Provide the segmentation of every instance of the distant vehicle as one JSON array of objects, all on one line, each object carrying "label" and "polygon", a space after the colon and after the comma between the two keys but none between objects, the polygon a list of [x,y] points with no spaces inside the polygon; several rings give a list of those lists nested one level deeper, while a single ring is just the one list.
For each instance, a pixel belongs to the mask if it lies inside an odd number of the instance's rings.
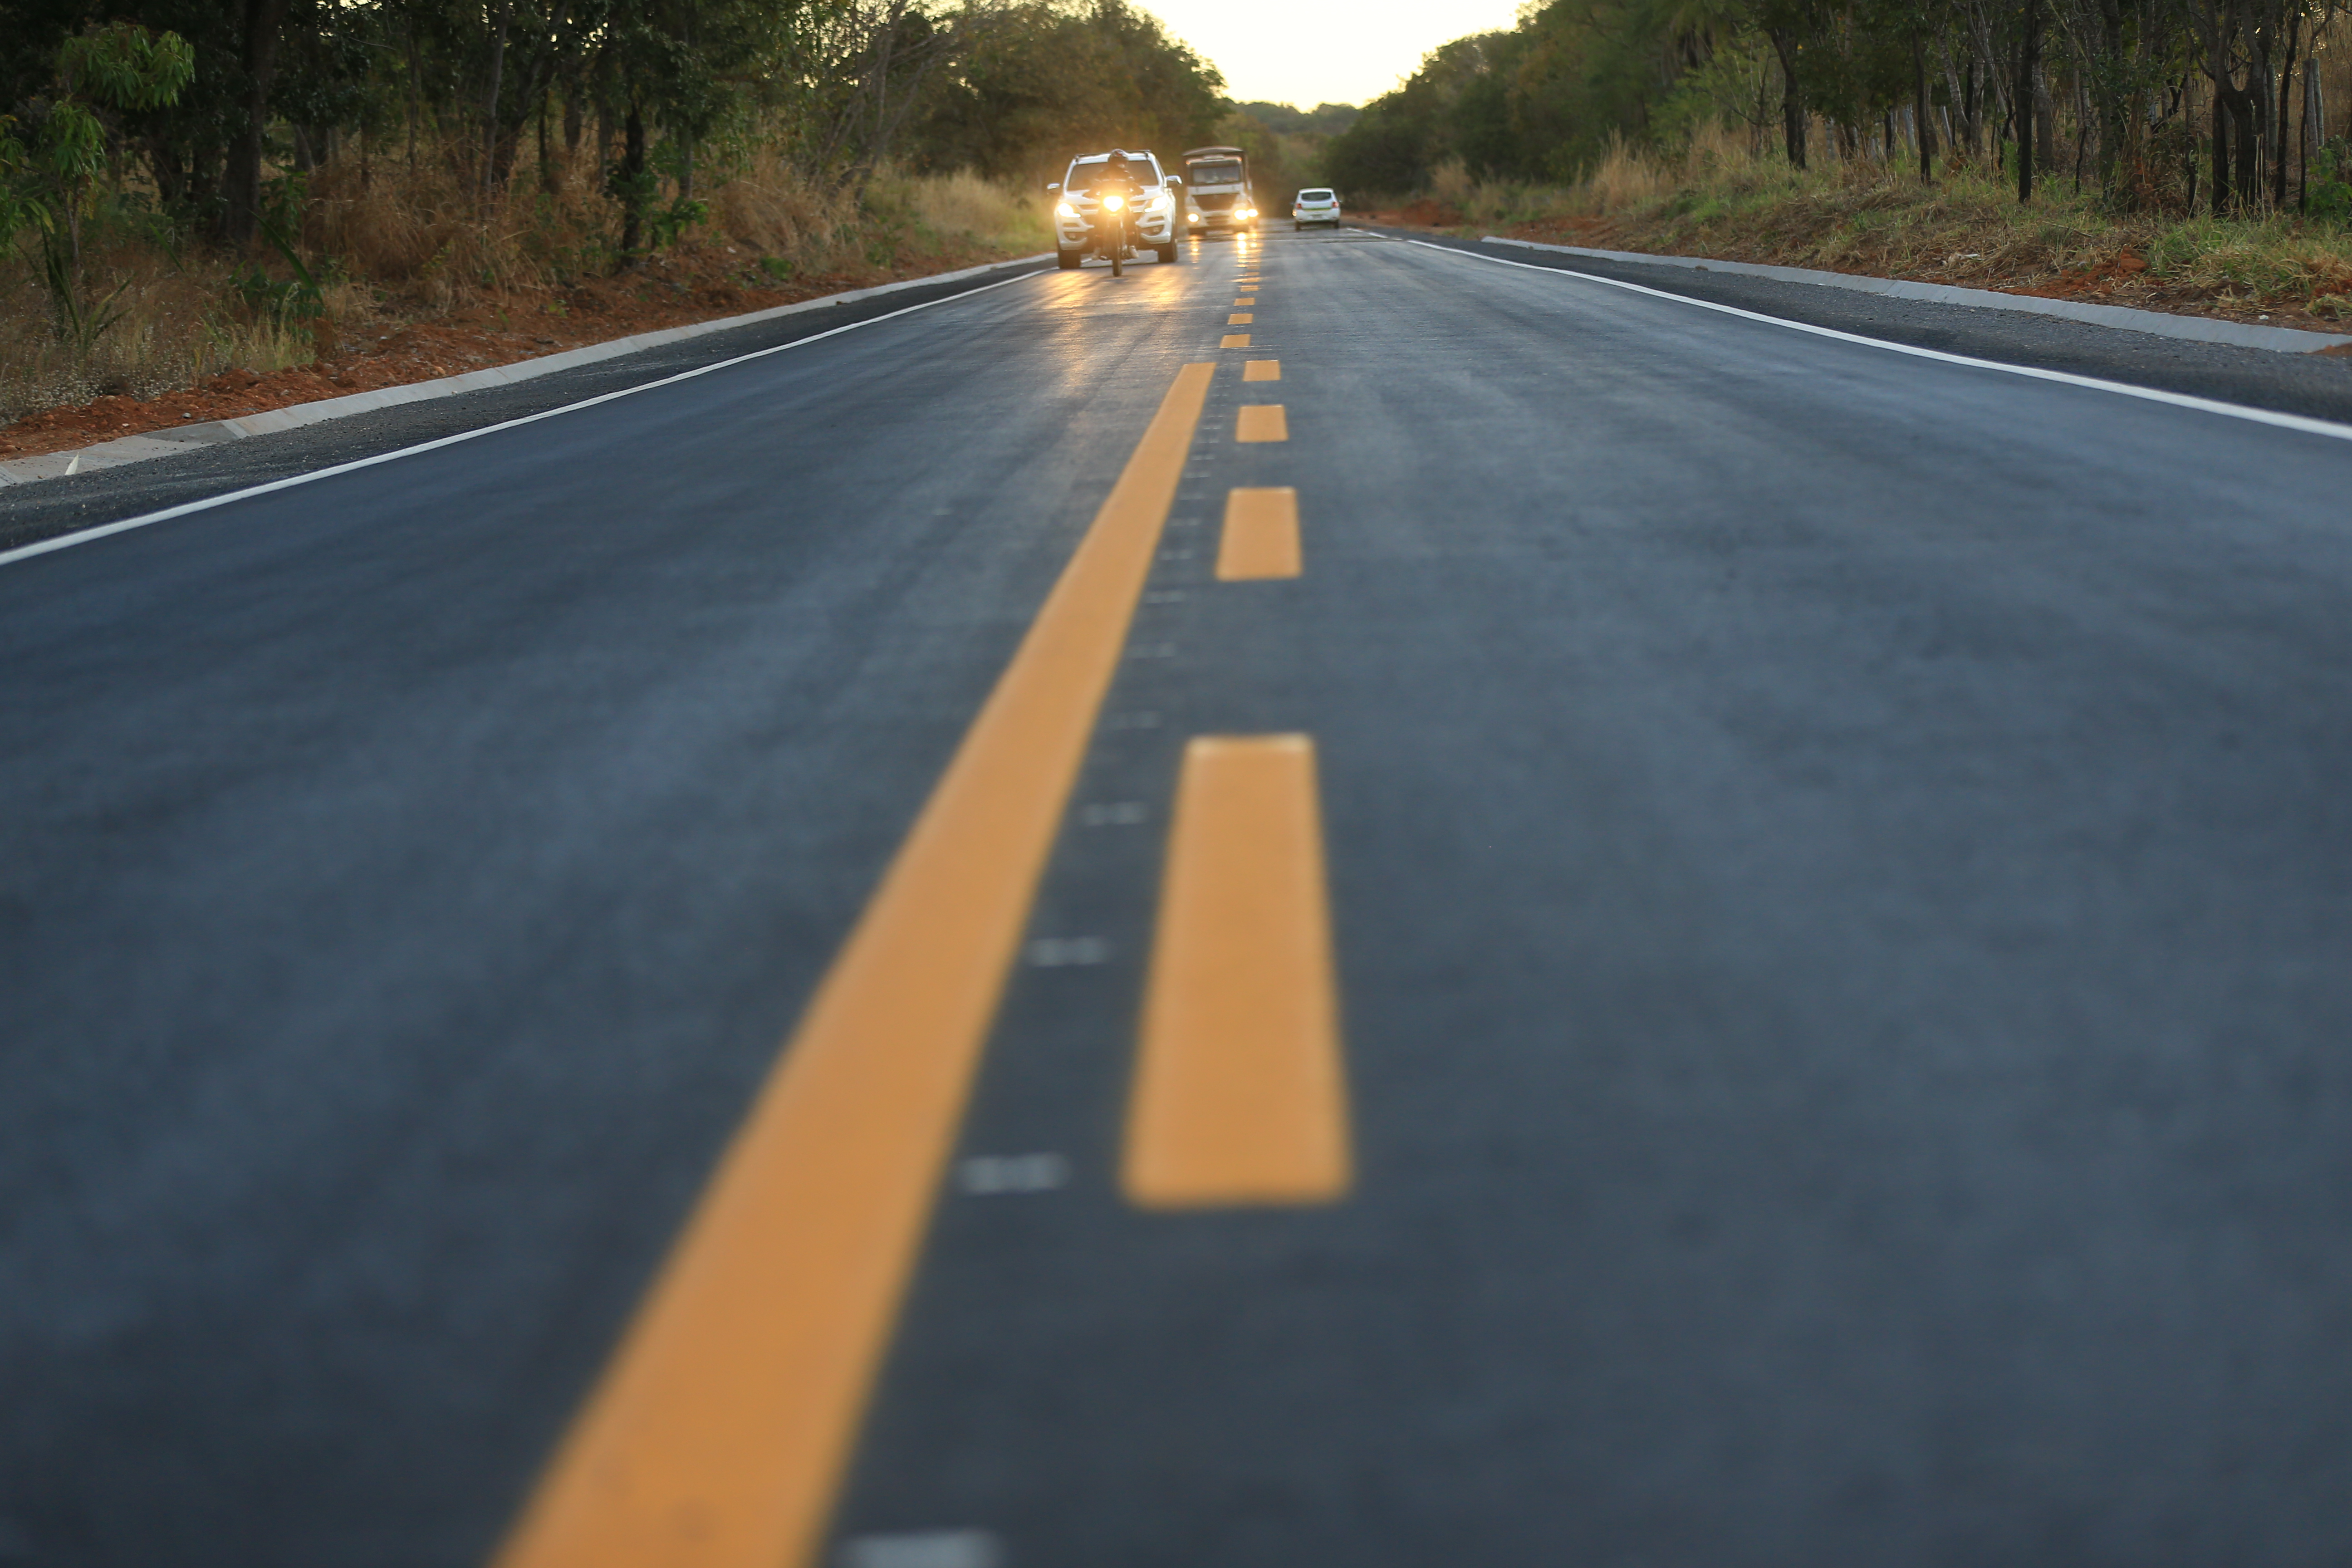
[{"label": "distant vehicle", "polygon": [[1339,225],[1341,217],[1340,205],[1334,191],[1328,188],[1315,188],[1297,191],[1293,206],[1294,232],[1310,224],[1324,224],[1336,228]]},{"label": "distant vehicle", "polygon": [[1221,229],[1232,232],[1255,230],[1259,215],[1249,187],[1245,152],[1239,147],[1215,146],[1192,149],[1183,153],[1186,219],[1187,231],[1196,234]]},{"label": "distant vehicle", "polygon": [[1047,191],[1056,195],[1055,213],[1057,262],[1063,269],[1076,268],[1088,253],[1109,259],[1116,276],[1135,247],[1151,248],[1162,263],[1178,260],[1178,187],[1181,184],[1167,175],[1152,153],[1117,151],[1126,160],[1129,181],[1135,187],[1131,202],[1123,195],[1113,206],[1110,195],[1096,193],[1114,155],[1109,152],[1074,158],[1062,181],[1047,184]]}]

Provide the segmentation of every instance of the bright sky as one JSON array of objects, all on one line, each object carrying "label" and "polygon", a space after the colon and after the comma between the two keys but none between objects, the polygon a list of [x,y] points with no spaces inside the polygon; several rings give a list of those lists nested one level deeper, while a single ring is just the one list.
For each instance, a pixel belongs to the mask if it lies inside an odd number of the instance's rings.
[{"label": "bright sky", "polygon": [[1415,70],[1426,52],[1458,37],[1513,26],[1518,0],[1461,0],[1433,5],[1425,0],[1141,0],[1141,7],[1160,16],[1170,31],[1223,70],[1234,100],[1288,102],[1305,110],[1321,101],[1360,103],[1391,90]]}]

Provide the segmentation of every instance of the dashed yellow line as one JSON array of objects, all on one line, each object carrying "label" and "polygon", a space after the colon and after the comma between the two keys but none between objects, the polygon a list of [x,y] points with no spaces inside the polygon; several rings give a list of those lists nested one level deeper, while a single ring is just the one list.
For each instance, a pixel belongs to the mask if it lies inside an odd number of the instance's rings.
[{"label": "dashed yellow line", "polygon": [[1242,488],[1229,490],[1214,574],[1217,579],[1228,581],[1297,577],[1303,568],[1295,488]]},{"label": "dashed yellow line", "polygon": [[1288,440],[1285,405],[1244,405],[1237,409],[1235,440],[1242,443],[1283,442]]},{"label": "dashed yellow line", "polygon": [[1122,1160],[1121,1186],[1131,1202],[1149,1208],[1321,1204],[1345,1196],[1352,1179],[1349,1129],[1313,747],[1306,735],[1194,738],[1182,763],[1152,950]]},{"label": "dashed yellow line", "polygon": [[1255,295],[1244,295],[1234,298],[1233,304],[1234,308],[1243,308],[1253,307],[1256,301]]},{"label": "dashed yellow line", "polygon": [[803,1568],[816,1553],[913,1266],[985,1037],[1103,697],[1116,670],[1212,379],[1213,364],[1186,365],[948,767],[823,982],[614,1354],[497,1559],[497,1568]]},{"label": "dashed yellow line", "polygon": [[1246,348],[1251,345],[1251,335],[1247,333],[1227,333],[1221,338],[1219,345],[1220,349]]},{"label": "dashed yellow line", "polygon": [[1243,380],[1246,383],[1267,382],[1279,382],[1282,378],[1279,360],[1253,360],[1245,362]]},{"label": "dashed yellow line", "polygon": [[1254,317],[1252,313],[1246,312],[1229,314],[1227,325],[1246,325],[1253,324]]}]

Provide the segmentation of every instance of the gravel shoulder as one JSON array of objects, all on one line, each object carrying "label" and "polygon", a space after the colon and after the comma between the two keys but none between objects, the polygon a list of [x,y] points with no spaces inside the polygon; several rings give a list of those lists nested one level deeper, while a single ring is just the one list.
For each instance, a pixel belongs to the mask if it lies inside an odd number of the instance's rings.
[{"label": "gravel shoulder", "polygon": [[1527,266],[1582,273],[1804,323],[1957,354],[2059,371],[2311,417],[2352,423],[2352,359],[2328,354],[2295,354],[2190,341],[2022,312],[1893,299],[1808,284],[1649,264],[1615,262],[1468,240],[1403,228],[1361,226],[1373,232]]}]

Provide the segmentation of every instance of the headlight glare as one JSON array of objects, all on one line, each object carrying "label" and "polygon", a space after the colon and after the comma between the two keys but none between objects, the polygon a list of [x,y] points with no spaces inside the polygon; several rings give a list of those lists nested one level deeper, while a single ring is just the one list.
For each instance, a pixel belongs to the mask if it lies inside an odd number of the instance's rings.
[{"label": "headlight glare", "polygon": [[1117,195],[1108,195],[1102,198],[1101,205],[1105,211],[1115,212],[1121,210],[1125,205],[1124,198]]}]

